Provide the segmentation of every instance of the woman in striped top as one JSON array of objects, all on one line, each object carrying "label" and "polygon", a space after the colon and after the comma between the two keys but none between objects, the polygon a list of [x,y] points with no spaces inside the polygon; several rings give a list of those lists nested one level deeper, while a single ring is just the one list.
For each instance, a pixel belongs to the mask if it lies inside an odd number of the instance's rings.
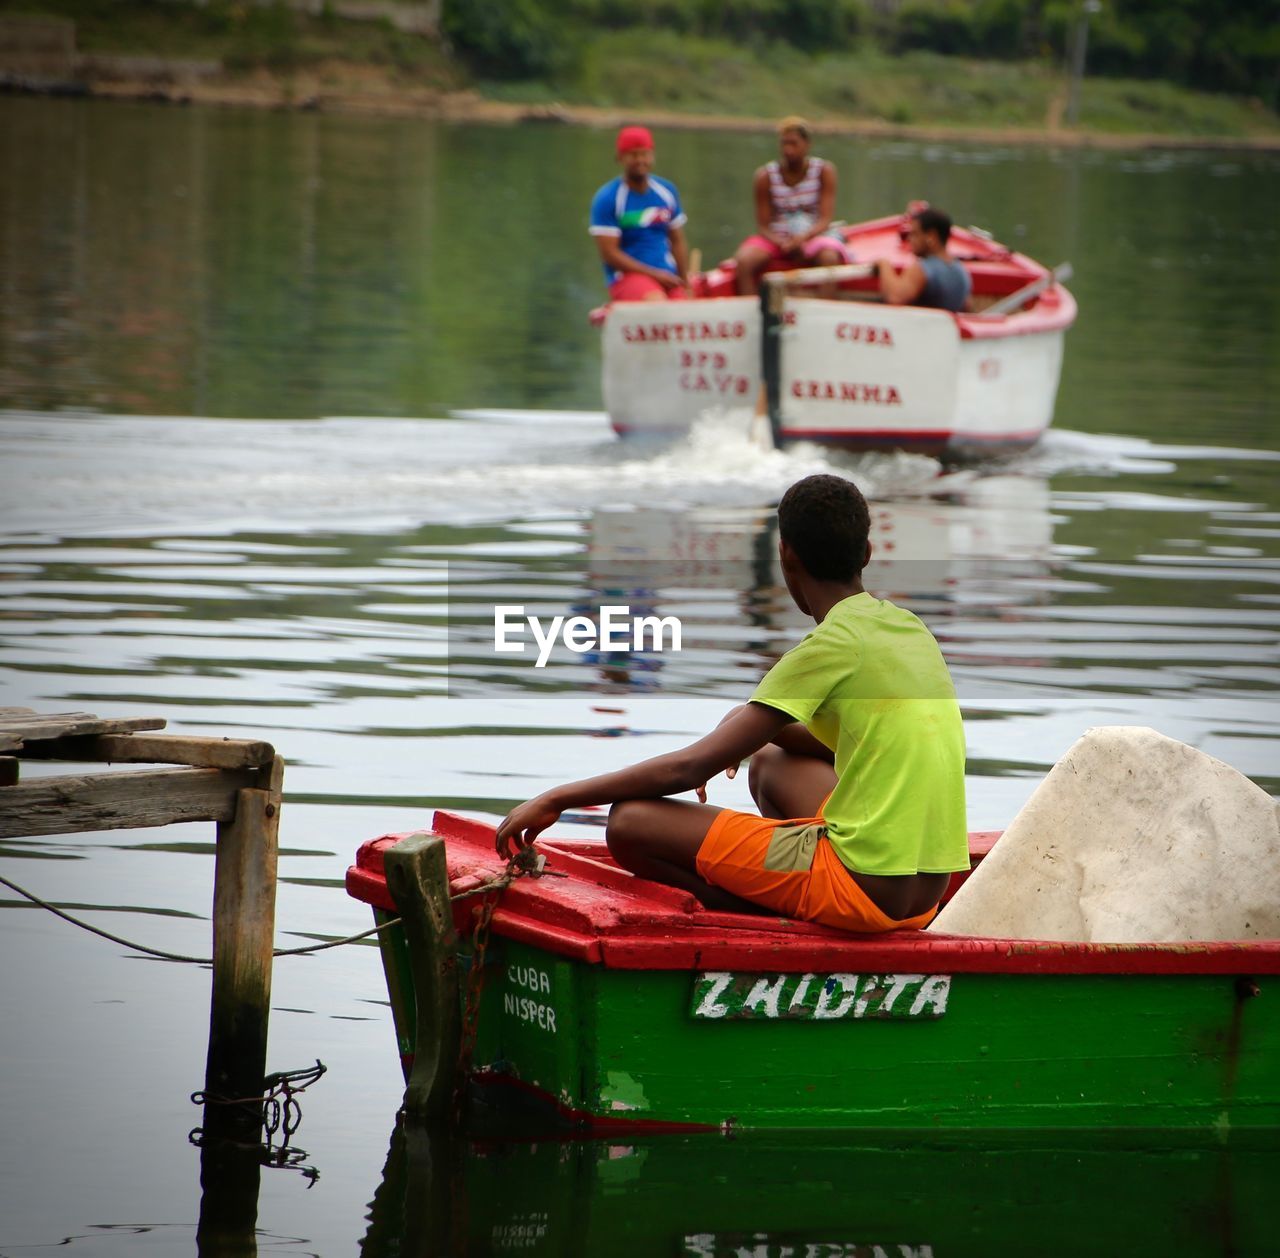
[{"label": "woman in striped top", "polygon": [[806,120],[788,116],[779,125],[780,159],[758,169],[753,180],[758,231],[743,242],[735,255],[737,291],[745,296],[757,293],[760,274],[773,263],[784,262],[806,266],[834,265],[847,261],[845,246],[837,237],[827,234],[834,214],[837,177],[835,165],[823,159],[809,156],[811,133]]}]

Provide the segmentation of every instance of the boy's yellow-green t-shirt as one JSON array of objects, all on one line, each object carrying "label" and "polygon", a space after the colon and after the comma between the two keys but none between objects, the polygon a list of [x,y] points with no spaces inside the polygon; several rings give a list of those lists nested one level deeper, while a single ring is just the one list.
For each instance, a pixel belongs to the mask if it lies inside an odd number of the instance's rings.
[{"label": "boy's yellow-green t-shirt", "polygon": [[838,782],[823,811],[829,840],[842,861],[855,872],[883,875],[950,872],[969,868],[964,788],[965,744],[961,717],[952,681],[936,639],[914,614],[864,592],[839,601],[816,627],[768,671],[751,698],[803,722],[834,754]]}]

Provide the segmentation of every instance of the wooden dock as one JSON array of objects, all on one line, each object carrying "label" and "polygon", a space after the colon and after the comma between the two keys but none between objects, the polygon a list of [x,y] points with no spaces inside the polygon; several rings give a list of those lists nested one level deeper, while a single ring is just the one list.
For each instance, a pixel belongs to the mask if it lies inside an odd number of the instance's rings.
[{"label": "wooden dock", "polygon": [[[261,1096],[265,1069],[272,968],[277,855],[284,761],[266,741],[161,734],[165,721],[159,718],[102,718],[84,712],[38,713],[29,708],[0,707],[0,839],[206,821],[216,822],[216,851],[212,907],[212,985],[209,1041],[204,1092],[215,1101],[206,1111],[206,1129],[259,1128],[261,1115],[252,1107],[218,1105],[216,1101]],[[23,762],[67,762],[78,765],[145,765],[150,767],[47,774],[22,779]]]}]

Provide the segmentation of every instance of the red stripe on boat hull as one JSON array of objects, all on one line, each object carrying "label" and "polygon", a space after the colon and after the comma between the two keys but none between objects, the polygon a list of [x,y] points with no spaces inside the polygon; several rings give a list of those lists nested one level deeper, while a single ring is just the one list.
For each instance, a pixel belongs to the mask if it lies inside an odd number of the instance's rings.
[{"label": "red stripe on boat hull", "polygon": [[485,1092],[491,1090],[500,1094],[513,1094],[527,1109],[536,1113],[552,1113],[558,1125],[576,1134],[598,1136],[621,1134],[643,1135],[652,1134],[703,1134],[720,1130],[716,1125],[702,1123],[602,1116],[567,1105],[549,1092],[535,1085],[506,1074],[494,1071],[476,1071],[470,1082],[483,1101]]},{"label": "red stripe on boat hull", "polygon": [[901,450],[929,454],[973,448],[989,453],[998,450],[1022,450],[1032,446],[1043,436],[1044,428],[1007,433],[992,434],[965,432],[944,429],[908,431],[896,430],[849,430],[807,429],[788,427],[780,430],[781,441],[800,441],[860,450]]}]

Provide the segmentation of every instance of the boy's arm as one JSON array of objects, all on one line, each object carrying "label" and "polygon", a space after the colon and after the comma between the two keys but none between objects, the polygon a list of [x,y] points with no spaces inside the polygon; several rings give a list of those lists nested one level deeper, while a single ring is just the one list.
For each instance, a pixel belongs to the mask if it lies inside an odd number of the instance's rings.
[{"label": "boy's arm", "polygon": [[734,766],[773,740],[779,731],[793,720],[783,712],[752,702],[735,711],[709,734],[689,746],[614,772],[557,787],[513,809],[497,828],[496,848],[503,857],[528,846],[567,809],[591,805],[611,804],[624,799],[659,798],[698,788],[727,767]]},{"label": "boy's arm", "polygon": [[774,745],[791,754],[809,756],[834,765],[835,758],[833,750],[814,736],[806,726],[799,722],[793,721],[781,729],[772,740]]},{"label": "boy's arm", "polygon": [[[784,725],[771,740],[773,745],[792,754],[809,756],[833,764],[835,759],[834,752],[809,731],[803,723],[788,716],[788,723]],[[721,725],[729,720],[738,712],[750,705],[743,704],[731,709],[722,720]],[[726,769],[726,776],[732,778],[735,774],[736,765]]]}]

